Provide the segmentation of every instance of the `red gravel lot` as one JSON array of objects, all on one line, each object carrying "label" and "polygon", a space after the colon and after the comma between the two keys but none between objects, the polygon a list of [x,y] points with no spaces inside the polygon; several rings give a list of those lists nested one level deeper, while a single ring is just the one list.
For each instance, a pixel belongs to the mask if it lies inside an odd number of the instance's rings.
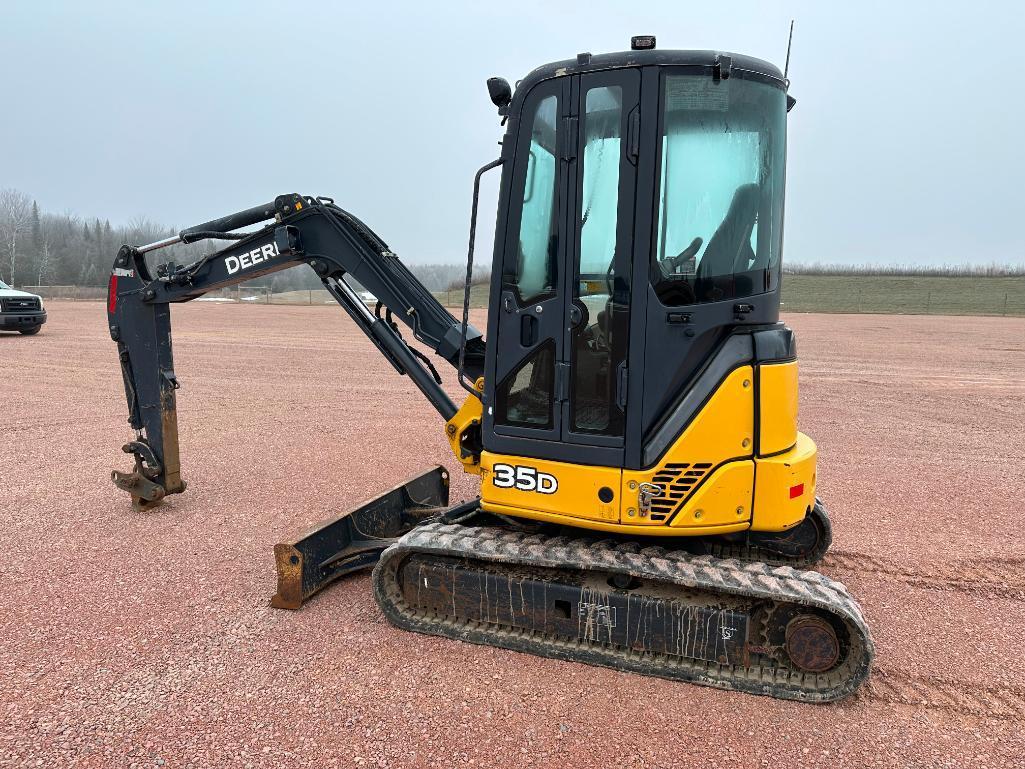
[{"label": "red gravel lot", "polygon": [[[110,469],[129,467],[118,447],[128,437],[121,381],[101,304],[51,302],[49,322],[40,336],[0,335],[0,574],[5,595],[0,613],[0,766],[433,766],[539,767],[702,766],[1023,766],[1025,743],[1025,548],[1021,499],[1025,481],[1025,327],[1024,319],[795,315],[788,319],[801,337],[802,427],[820,446],[820,490],[834,517],[834,550],[821,569],[859,597],[879,647],[871,683],[841,705],[810,706],[687,685],[406,633],[388,626],[374,603],[366,574],[340,582],[296,613],[271,610],[273,543],[434,463],[453,465],[437,416],[406,379],[399,378],[337,308],[194,304],[174,309],[183,471],[191,487],[153,513],[137,514],[107,480]],[[475,492],[469,477],[455,478],[454,500]]]}]

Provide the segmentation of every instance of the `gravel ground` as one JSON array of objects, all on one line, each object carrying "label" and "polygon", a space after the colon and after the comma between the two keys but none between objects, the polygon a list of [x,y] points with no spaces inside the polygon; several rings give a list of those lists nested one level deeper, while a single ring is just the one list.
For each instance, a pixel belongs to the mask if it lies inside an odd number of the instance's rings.
[{"label": "gravel ground", "polygon": [[[802,426],[820,445],[820,490],[834,517],[835,549],[821,568],[858,596],[877,640],[878,654],[870,685],[840,705],[808,706],[626,674],[405,633],[388,626],[374,603],[366,574],[338,583],[298,612],[272,611],[273,543],[434,463],[453,463],[435,413],[335,308],[193,305],[174,308],[183,470],[190,489],[152,513],[137,514],[107,480],[111,468],[129,468],[118,447],[128,436],[121,380],[100,304],[51,302],[49,322],[40,337],[0,336],[0,573],[5,595],[0,616],[0,766],[123,766],[470,766],[498,767],[743,766],[1023,766],[1025,685],[1021,647],[1025,625],[1025,516],[1019,499],[1025,482],[1025,319],[792,315],[802,354]],[[475,493],[469,477],[455,477],[454,500]]]}]

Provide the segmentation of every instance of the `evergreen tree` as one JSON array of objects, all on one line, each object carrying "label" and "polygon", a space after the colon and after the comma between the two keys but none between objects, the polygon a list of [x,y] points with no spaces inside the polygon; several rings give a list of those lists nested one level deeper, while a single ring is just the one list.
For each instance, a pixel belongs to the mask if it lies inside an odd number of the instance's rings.
[{"label": "evergreen tree", "polygon": [[42,249],[43,242],[42,227],[38,205],[36,201],[33,201],[31,215],[31,237],[33,249],[36,254],[40,254]]}]

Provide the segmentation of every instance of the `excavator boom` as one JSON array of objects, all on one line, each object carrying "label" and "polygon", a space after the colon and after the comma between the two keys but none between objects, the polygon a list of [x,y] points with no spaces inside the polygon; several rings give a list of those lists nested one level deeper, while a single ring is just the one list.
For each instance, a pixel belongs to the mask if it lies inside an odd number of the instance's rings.
[{"label": "excavator boom", "polygon": [[[117,344],[129,410],[129,422],[137,437],[122,448],[135,457],[136,465],[132,473],[113,472],[114,483],[131,494],[136,508],[143,508],[185,488],[180,469],[175,392],[181,386],[174,370],[169,305],[194,299],[207,293],[304,263],[313,268],[329,292],[401,375],[407,374],[446,421],[458,410],[441,385],[441,377],[431,361],[402,337],[396,320],[402,321],[416,339],[455,368],[462,364],[464,374],[474,381],[483,373],[484,345],[481,333],[471,326],[463,327],[407,269],[385,243],[357,218],[335,205],[330,199],[281,195],[274,201],[184,230],[176,237],[141,247],[122,246],[116,258],[108,288],[108,318],[110,335]],[[232,245],[187,265],[161,264],[152,273],[144,255],[175,243],[190,243],[205,239],[231,239]],[[373,313],[346,280],[349,275],[378,298]],[[238,234],[232,231],[270,219],[274,222],[254,232]]]}]

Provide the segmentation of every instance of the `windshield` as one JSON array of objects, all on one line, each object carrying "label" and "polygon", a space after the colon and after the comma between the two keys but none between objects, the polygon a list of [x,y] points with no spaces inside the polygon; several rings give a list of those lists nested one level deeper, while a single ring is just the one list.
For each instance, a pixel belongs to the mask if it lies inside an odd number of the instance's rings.
[{"label": "windshield", "polygon": [[708,75],[666,75],[664,86],[662,113],[658,228],[652,279],[660,299],[668,305],[684,305],[749,296],[774,289],[777,285],[781,248],[785,161],[786,94],[775,85],[737,78],[716,81]]}]

